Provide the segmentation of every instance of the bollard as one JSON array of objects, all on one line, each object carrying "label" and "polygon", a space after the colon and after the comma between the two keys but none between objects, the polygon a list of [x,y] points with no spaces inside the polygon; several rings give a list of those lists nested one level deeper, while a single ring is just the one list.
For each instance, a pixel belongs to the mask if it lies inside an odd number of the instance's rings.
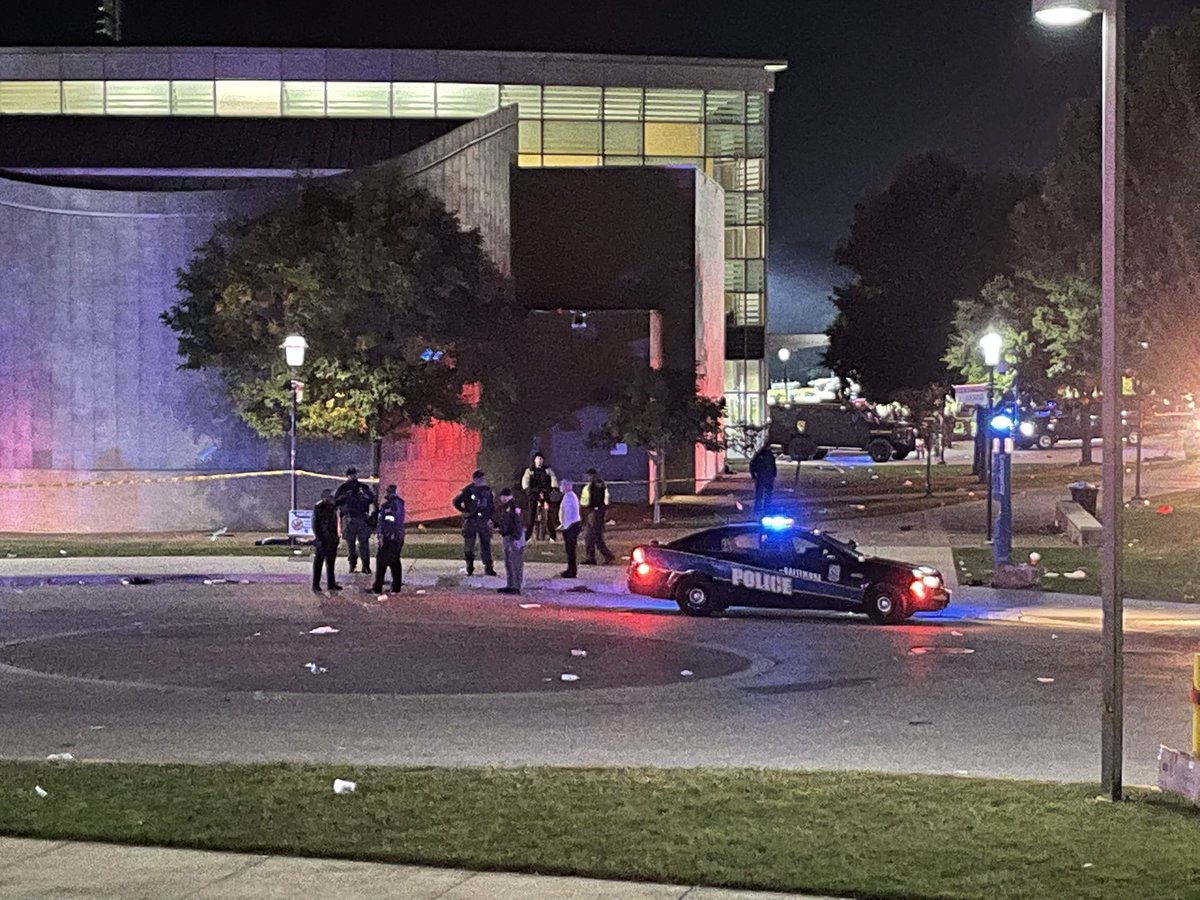
[{"label": "bollard", "polygon": [[1192,754],[1194,758],[1200,757],[1200,653],[1193,653],[1193,680],[1190,695],[1192,706],[1192,723],[1193,727],[1192,744]]}]

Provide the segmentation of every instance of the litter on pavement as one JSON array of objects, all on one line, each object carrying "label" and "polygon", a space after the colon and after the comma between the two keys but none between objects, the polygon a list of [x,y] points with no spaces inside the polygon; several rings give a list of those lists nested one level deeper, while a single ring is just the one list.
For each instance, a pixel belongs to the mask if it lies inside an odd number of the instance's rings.
[{"label": "litter on pavement", "polygon": [[1158,507],[1156,511],[1159,515],[1165,516],[1173,514],[1174,511],[1172,506],[1169,504],[1165,504]]},{"label": "litter on pavement", "polygon": [[48,796],[48,793],[40,784],[35,786],[34,790],[38,797],[44,798]]},{"label": "litter on pavement", "polygon": [[1064,578],[1075,580],[1080,580],[1087,577],[1087,573],[1082,569],[1078,569],[1068,573],[1063,573]]},{"label": "litter on pavement", "polygon": [[204,579],[203,583],[206,585],[215,585],[226,584],[227,580],[223,578],[207,578],[209,579]]},{"label": "litter on pavement", "polygon": [[424,589],[418,589],[415,593],[418,595],[424,595],[428,592]]},{"label": "litter on pavement", "polygon": [[531,609],[540,608],[542,604],[534,603],[522,603],[518,605],[522,609]]},{"label": "litter on pavement", "polygon": [[570,651],[572,657],[587,657],[587,651],[583,649],[573,649]]},{"label": "litter on pavement", "polygon": [[694,675],[693,670],[685,669],[680,671],[680,676],[685,677],[690,677]]},{"label": "litter on pavement", "polygon": [[47,761],[60,762],[67,762],[74,761],[75,757],[70,753],[54,753],[47,756]]},{"label": "litter on pavement", "polygon": [[335,779],[333,783],[333,792],[336,794],[344,794],[356,792],[357,785],[354,781],[339,779]]},{"label": "litter on pavement", "polygon": [[327,625],[317,627],[309,631],[308,633],[314,635],[334,634],[339,632],[339,629]]},{"label": "litter on pavement", "polygon": [[328,671],[326,667],[320,666],[314,662],[307,662],[304,667],[312,674],[322,674]]},{"label": "litter on pavement", "polygon": [[1051,677],[1040,676],[1036,679],[1039,683],[1046,684],[1054,683],[1055,679]]},{"label": "litter on pavement", "polygon": [[223,527],[213,532],[210,536],[210,541],[215,542],[219,537],[223,536],[228,533],[228,527]]},{"label": "litter on pavement", "polygon": [[560,676],[560,680],[564,682],[574,682],[580,680],[580,676],[576,674],[570,673],[562,673]]}]

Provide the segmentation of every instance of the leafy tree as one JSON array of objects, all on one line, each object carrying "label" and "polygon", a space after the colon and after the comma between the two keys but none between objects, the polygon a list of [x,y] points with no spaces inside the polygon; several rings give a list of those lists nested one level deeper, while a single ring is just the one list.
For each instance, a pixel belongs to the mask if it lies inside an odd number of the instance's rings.
[{"label": "leafy tree", "polygon": [[[358,179],[310,185],[259,216],[224,221],[178,276],[183,298],[162,315],[163,322],[177,333],[183,368],[217,370],[238,415],[262,436],[281,435],[290,406],[290,374],[279,347],[286,334],[299,332],[310,347],[302,372],[305,398],[298,412],[298,430],[311,435],[378,442],[396,429],[429,424],[434,419],[486,425],[512,388],[506,373],[503,335],[519,315],[508,284],[485,254],[477,230],[465,230],[439,200],[382,168]],[[483,387],[481,406],[475,407],[475,384]]]},{"label": "leafy tree", "polygon": [[653,520],[656,525],[661,521],[660,506],[668,458],[697,444],[712,452],[724,449],[721,424],[725,403],[724,399],[713,399],[697,393],[695,372],[684,369],[646,369],[640,371],[608,406],[608,421],[593,442],[625,442],[643,448],[654,464],[656,477],[653,486]]},{"label": "leafy tree", "polygon": [[853,272],[853,279],[835,289],[833,301],[839,313],[828,331],[830,342],[825,361],[843,378],[857,381],[867,396],[917,403],[931,384],[946,384],[949,376],[942,358],[953,326],[955,300],[975,296],[994,276],[1010,272],[1011,236],[1009,217],[1018,201],[1032,193],[1033,181],[1023,177],[969,172],[956,162],[927,153],[904,163],[887,189],[867,196],[857,204],[849,236],[842,241],[835,253],[836,262]]}]

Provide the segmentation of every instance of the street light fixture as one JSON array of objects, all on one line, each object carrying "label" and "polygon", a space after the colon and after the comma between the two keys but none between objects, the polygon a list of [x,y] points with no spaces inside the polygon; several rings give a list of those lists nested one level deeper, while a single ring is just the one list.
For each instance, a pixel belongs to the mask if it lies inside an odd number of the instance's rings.
[{"label": "street light fixture", "polygon": [[1123,498],[1124,494],[1120,407],[1122,392],[1117,306],[1120,297],[1124,232],[1125,0],[1033,0],[1032,9],[1037,20],[1048,25],[1079,25],[1097,14],[1102,14],[1102,97],[1101,344],[1101,388],[1104,398],[1102,421],[1103,462],[1102,467],[1102,534],[1101,557],[1102,645],[1102,696],[1101,773],[1104,792],[1113,800],[1122,800],[1123,736],[1123,590],[1121,568]]},{"label": "street light fixture", "polygon": [[992,487],[993,471],[993,459],[991,433],[994,410],[994,384],[996,367],[1002,362],[1003,338],[994,328],[990,328],[980,340],[979,344],[984,356],[985,363],[988,367],[987,410],[984,428],[986,453],[986,473],[987,495],[986,507],[987,525],[987,540],[990,544],[993,540],[993,491]]},{"label": "street light fixture", "polygon": [[298,395],[300,383],[295,377],[298,369],[303,366],[308,345],[304,337],[298,334],[292,334],[287,336],[280,346],[284,350],[285,362],[292,371],[290,382],[291,402],[290,431],[290,462],[291,480],[289,518],[289,531],[291,511],[297,510],[296,426]]},{"label": "street light fixture", "polygon": [[787,364],[790,359],[791,354],[789,349],[785,347],[778,350],[778,357],[783,364],[783,372],[785,396],[785,403],[790,403],[790,386],[788,377]]}]

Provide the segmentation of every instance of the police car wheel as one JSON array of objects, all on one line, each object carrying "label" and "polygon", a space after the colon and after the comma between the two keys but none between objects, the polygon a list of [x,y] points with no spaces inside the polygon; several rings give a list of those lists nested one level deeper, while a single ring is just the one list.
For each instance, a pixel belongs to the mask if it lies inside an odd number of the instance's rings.
[{"label": "police car wheel", "polygon": [[876,591],[868,601],[866,611],[871,621],[877,624],[894,624],[904,621],[908,616],[902,599],[894,592],[884,587]]},{"label": "police car wheel", "polygon": [[682,579],[677,586],[675,592],[675,598],[678,605],[684,613],[693,616],[707,616],[720,612],[723,608],[716,598],[715,587],[709,580],[693,577]]}]

